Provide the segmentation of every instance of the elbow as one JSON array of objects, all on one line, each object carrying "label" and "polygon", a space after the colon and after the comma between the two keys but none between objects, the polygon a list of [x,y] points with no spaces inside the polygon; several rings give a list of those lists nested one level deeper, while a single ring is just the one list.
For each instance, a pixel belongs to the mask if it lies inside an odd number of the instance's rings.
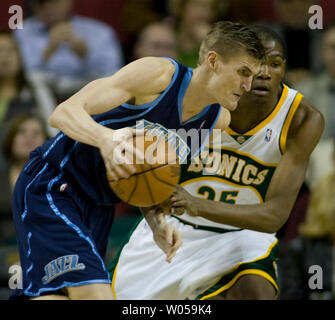
[{"label": "elbow", "polygon": [[278,230],[282,227],[277,224],[273,224],[275,223],[271,224],[270,224],[264,227],[264,231],[263,229],[262,232],[271,234],[274,233],[278,232]]},{"label": "elbow", "polygon": [[286,222],[288,217],[289,216],[280,210],[275,211],[277,212],[270,212],[268,216],[268,218],[263,220],[265,222],[263,228],[264,226],[264,230],[262,230],[262,232],[269,233],[275,233],[279,231]]},{"label": "elbow", "polygon": [[52,127],[59,129],[60,129],[59,126],[59,122],[57,113],[54,111],[51,115],[48,120],[48,124]]},{"label": "elbow", "polygon": [[54,114],[55,114],[55,110],[50,116],[48,119],[48,124],[52,127],[57,128],[56,122],[55,118],[56,118]]},{"label": "elbow", "polygon": [[275,233],[281,228],[275,222],[268,220],[270,221],[264,221],[263,219],[262,224],[261,224],[253,228],[250,229],[252,229],[259,232],[273,234],[271,233]]},{"label": "elbow", "polygon": [[62,104],[61,106],[60,104],[59,106],[57,106],[48,119],[48,123],[50,126],[61,130],[60,125],[61,127],[61,119],[65,118],[61,115],[64,113]]}]

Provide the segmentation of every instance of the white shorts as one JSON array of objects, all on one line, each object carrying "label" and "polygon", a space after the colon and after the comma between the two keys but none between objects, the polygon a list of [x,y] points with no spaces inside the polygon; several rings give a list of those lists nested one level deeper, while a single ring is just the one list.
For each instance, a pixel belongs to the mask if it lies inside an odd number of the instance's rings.
[{"label": "white shorts", "polygon": [[181,231],[183,236],[183,243],[170,264],[165,261],[166,256],[154,241],[152,231],[143,218],[118,256],[109,268],[112,276],[112,287],[116,299],[125,300],[164,300],[205,299],[213,297],[230,288],[243,274],[255,274],[263,277],[270,281],[278,293],[277,279],[275,262],[278,254],[278,241],[274,234],[270,234],[247,230],[230,231],[222,233],[197,229],[180,221],[176,218],[168,216],[166,220]]}]

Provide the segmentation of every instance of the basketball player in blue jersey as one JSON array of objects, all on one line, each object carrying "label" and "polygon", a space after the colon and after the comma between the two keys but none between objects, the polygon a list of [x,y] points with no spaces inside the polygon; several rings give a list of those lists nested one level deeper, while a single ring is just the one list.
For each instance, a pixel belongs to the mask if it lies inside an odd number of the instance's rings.
[{"label": "basketball player in blue jersey", "polygon": [[[253,76],[258,73],[264,50],[258,37],[244,25],[224,21],[216,24],[203,42],[199,55],[199,66],[193,70],[182,65],[171,59],[149,57],[132,62],[112,76],[94,81],[57,107],[48,122],[61,131],[56,137],[34,151],[19,178],[14,191],[13,210],[23,276],[23,288],[15,291],[14,297],[46,299],[113,299],[110,277],[103,260],[108,236],[113,218],[113,205],[119,201],[108,185],[106,173],[116,180],[128,177],[135,172],[134,166],[123,157],[123,151],[132,151],[132,144],[126,140],[136,134],[136,124],[143,119],[155,129],[165,132],[169,129],[200,129],[212,130],[215,125],[225,128],[230,119],[228,110],[234,110],[242,94],[250,89]],[[168,259],[180,245],[180,241],[170,244]],[[138,159],[144,156],[135,150]],[[190,149],[185,141],[180,141],[186,148]]]},{"label": "basketball player in blue jersey", "polygon": [[213,137],[192,164],[183,164],[180,185],[170,199],[170,204],[165,204],[165,212],[173,215],[165,217],[169,224],[177,228],[183,238],[183,244],[177,252],[171,264],[165,262],[163,253],[169,245],[160,230],[159,225],[164,218],[161,206],[146,209],[146,220],[141,221],[110,268],[113,279],[112,288],[117,299],[275,299],[279,291],[275,266],[278,255],[278,241],[275,234],[287,220],[304,179],[309,157],[319,140],[324,126],[323,117],[301,94],[282,83],[285,70],[285,45],[273,31],[260,26],[252,28],[262,41],[266,51],[266,56],[259,73],[254,78],[251,91],[244,93],[239,101],[237,109],[231,112],[231,123],[218,139]]}]

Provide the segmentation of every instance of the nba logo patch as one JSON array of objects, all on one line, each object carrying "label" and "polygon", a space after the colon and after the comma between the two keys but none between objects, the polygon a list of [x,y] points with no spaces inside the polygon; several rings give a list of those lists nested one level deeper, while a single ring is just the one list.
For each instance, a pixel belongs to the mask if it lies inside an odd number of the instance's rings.
[{"label": "nba logo patch", "polygon": [[270,142],[271,141],[272,133],[272,129],[267,129],[266,131],[265,140],[266,142]]}]

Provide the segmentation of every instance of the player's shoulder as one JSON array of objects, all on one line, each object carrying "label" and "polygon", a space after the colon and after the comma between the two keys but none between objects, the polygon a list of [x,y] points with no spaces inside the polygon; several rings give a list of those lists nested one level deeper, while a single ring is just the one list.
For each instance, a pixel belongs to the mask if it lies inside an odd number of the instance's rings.
[{"label": "player's shoulder", "polygon": [[133,61],[126,65],[114,74],[107,78],[107,84],[114,86],[120,86],[128,90],[134,96],[141,96],[158,94],[164,91],[168,87],[172,80],[176,69],[173,63],[168,59],[153,57],[144,57]]},{"label": "player's shoulder", "polygon": [[143,57],[135,60],[130,64],[135,64],[139,66],[143,66],[152,68],[153,69],[168,71],[174,71],[176,67],[177,63],[173,59],[167,58],[158,57],[146,56],[148,57]]},{"label": "player's shoulder", "polygon": [[324,118],[321,112],[308,100],[303,96],[293,118],[292,123],[289,130],[293,133],[302,130],[306,130],[310,129],[308,134],[317,135],[322,134],[324,127]]},{"label": "player's shoulder", "polygon": [[321,126],[324,122],[324,118],[322,114],[309,100],[304,97],[302,97],[300,104],[297,110],[298,118],[300,118],[306,121],[313,121]]},{"label": "player's shoulder", "polygon": [[150,73],[153,78],[162,77],[167,79],[171,79],[172,76],[176,70],[177,66],[177,64],[174,60],[165,58],[153,57],[144,57],[139,59],[138,59],[130,63],[129,66],[132,66],[138,72],[148,73],[149,70],[151,72]]}]

